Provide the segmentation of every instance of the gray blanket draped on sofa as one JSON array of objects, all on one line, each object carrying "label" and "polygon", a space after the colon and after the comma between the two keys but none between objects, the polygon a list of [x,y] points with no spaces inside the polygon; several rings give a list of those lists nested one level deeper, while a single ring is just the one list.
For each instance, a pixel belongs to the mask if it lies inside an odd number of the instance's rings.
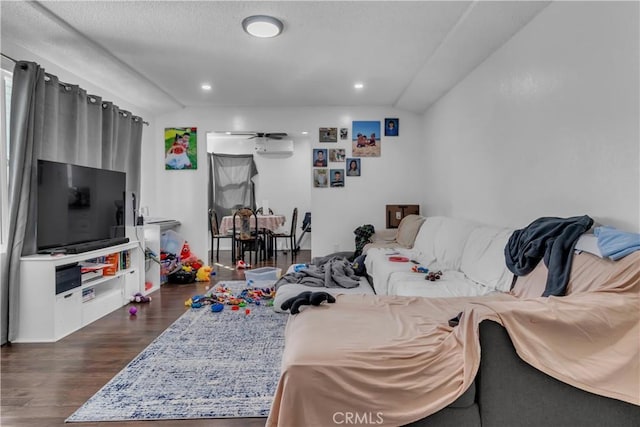
[{"label": "gray blanket draped on sofa", "polygon": [[279,286],[290,283],[296,283],[310,286],[334,288],[353,288],[359,286],[359,277],[356,275],[351,263],[345,257],[328,257],[325,259],[321,259],[298,271],[287,274],[281,277],[275,284],[276,291]]},{"label": "gray blanket draped on sofa", "polygon": [[505,248],[505,257],[507,268],[517,276],[522,276],[531,272],[542,258],[549,271],[543,296],[561,296],[565,294],[570,272],[574,246],[579,236],[590,229],[594,220],[585,214],[584,216],[565,218],[545,217],[539,218],[524,228],[516,231],[512,234]]}]

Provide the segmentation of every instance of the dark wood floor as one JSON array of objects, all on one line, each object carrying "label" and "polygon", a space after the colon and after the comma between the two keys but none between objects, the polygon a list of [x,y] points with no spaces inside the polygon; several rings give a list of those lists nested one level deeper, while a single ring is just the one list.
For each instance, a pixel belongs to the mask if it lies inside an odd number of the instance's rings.
[{"label": "dark wood floor", "polygon": [[[138,304],[139,312],[135,318],[128,313],[129,306],[125,306],[55,343],[37,344],[14,344],[1,347],[1,408],[0,423],[3,427],[16,426],[64,426],[64,420],[104,385],[156,337],[186,311],[184,303],[190,296],[203,293],[208,283],[201,282],[188,285],[165,285],[151,295],[153,299],[150,304]],[[184,426],[241,427],[264,426],[265,418],[246,418],[242,419],[220,419],[102,423],[77,423],[65,425],[98,426],[116,425],[121,426]],[[244,272],[217,266],[217,280],[244,280]],[[253,267],[276,266],[285,269],[292,263],[291,254],[279,253],[277,262],[270,260]],[[310,251],[300,251],[294,262],[305,263],[310,261]],[[230,265],[230,252],[220,251],[220,263]]]}]

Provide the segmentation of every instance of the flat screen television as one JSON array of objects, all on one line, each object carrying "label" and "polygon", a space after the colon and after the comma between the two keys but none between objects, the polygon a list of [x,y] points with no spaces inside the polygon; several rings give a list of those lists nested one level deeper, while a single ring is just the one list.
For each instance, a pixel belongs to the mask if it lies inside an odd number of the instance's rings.
[{"label": "flat screen television", "polygon": [[36,224],[37,248],[40,253],[51,249],[98,241],[114,240],[125,236],[124,209],[126,186],[126,174],[122,172],[43,160],[38,160],[37,171],[37,220]]}]

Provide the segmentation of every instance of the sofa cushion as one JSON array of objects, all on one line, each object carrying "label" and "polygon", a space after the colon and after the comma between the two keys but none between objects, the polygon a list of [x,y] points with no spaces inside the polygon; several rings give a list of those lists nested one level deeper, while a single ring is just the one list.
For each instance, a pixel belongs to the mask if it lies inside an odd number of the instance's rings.
[{"label": "sofa cushion", "polygon": [[480,226],[473,229],[469,235],[463,251],[461,262],[460,269],[468,278],[489,288],[504,292],[509,292],[513,276],[506,266],[504,251],[505,246],[514,230],[502,228],[486,226]]},{"label": "sofa cushion", "polygon": [[411,214],[404,217],[401,221],[398,227],[396,238],[396,242],[401,246],[408,248],[412,248],[417,234],[426,218],[419,215],[415,215]]},{"label": "sofa cushion", "polygon": [[362,254],[368,255],[370,250],[375,248],[380,249],[393,249],[398,248],[400,247],[398,243],[394,240],[395,241],[377,241],[372,243],[368,243],[363,247]]},{"label": "sofa cushion", "polygon": [[374,234],[371,236],[371,240],[373,243],[384,242],[396,242],[397,232],[398,234],[398,228],[394,229],[380,229],[376,230]]},{"label": "sofa cushion", "polygon": [[371,282],[376,294],[381,295],[385,295],[389,294],[388,287],[390,276],[396,272],[410,272],[413,264],[409,262],[392,262],[388,260],[389,256],[393,254],[413,259],[414,255],[412,249],[398,248],[391,249],[377,248],[371,248],[367,253],[365,260],[365,264],[367,273],[371,278]]},{"label": "sofa cushion", "polygon": [[445,217],[427,217],[416,237],[413,249],[418,253],[418,260],[422,263],[443,270],[459,270],[462,256],[465,244],[468,237],[471,232],[477,225],[469,221]]},{"label": "sofa cushion", "polygon": [[495,292],[494,290],[466,278],[464,274],[458,271],[444,271],[440,279],[433,282],[425,279],[425,274],[406,272],[396,272],[391,274],[388,285],[388,294],[402,296],[412,296],[434,298],[467,297],[470,296],[482,296]]}]

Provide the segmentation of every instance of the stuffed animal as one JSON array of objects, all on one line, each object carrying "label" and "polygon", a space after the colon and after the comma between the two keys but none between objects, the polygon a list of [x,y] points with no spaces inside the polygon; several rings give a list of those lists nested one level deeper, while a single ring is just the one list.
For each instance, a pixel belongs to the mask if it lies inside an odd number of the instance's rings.
[{"label": "stuffed animal", "polygon": [[191,252],[190,247],[187,241],[185,241],[182,248],[179,256],[180,262],[183,266],[188,266],[192,267],[196,271],[203,266],[203,262],[193,253]]},{"label": "stuffed animal", "polygon": [[190,247],[187,241],[185,241],[181,250],[180,257],[180,258],[183,262],[191,257],[191,254]]},{"label": "stuffed animal", "polygon": [[306,291],[285,301],[281,306],[282,310],[287,311],[289,308],[292,315],[299,314],[301,305],[310,305],[319,306],[322,302],[326,301],[329,303],[335,303],[336,300],[334,296],[326,292],[316,292]]},{"label": "stuffed animal", "polygon": [[139,292],[138,292],[130,297],[130,302],[142,303],[146,303],[151,302],[151,298],[150,296],[146,296]]},{"label": "stuffed animal", "polygon": [[206,265],[201,267],[197,270],[196,277],[196,281],[202,281],[206,282],[210,281],[210,275],[213,267],[207,266]]}]

